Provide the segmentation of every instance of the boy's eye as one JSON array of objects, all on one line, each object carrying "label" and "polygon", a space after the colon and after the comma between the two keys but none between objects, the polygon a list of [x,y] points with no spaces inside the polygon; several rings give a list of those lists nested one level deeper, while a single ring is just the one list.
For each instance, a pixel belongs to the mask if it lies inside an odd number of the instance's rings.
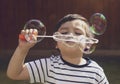
[{"label": "boy's eye", "polygon": [[81,33],[77,32],[74,33],[77,35],[81,35]]},{"label": "boy's eye", "polygon": [[61,32],[61,34],[68,34],[68,32]]}]

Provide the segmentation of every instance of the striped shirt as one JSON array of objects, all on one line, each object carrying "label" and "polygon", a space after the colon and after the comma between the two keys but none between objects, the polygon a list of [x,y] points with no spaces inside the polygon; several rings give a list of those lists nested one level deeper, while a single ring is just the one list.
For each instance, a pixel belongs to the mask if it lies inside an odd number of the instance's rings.
[{"label": "striped shirt", "polygon": [[24,65],[26,65],[29,72],[30,78],[30,83],[37,83],[39,82],[45,84],[109,84],[105,75],[102,68],[94,61],[88,58],[83,58],[86,60],[86,64],[80,65],[75,65],[67,62],[63,59],[62,58],[61,56],[56,56],[52,55],[52,56],[48,58],[44,58],[29,62]]}]

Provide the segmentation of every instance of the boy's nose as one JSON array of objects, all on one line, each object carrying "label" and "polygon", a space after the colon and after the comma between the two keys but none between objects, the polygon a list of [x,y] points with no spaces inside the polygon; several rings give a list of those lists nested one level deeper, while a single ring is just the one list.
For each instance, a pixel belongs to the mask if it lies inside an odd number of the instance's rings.
[{"label": "boy's nose", "polygon": [[73,36],[75,34],[72,33],[68,33]]}]

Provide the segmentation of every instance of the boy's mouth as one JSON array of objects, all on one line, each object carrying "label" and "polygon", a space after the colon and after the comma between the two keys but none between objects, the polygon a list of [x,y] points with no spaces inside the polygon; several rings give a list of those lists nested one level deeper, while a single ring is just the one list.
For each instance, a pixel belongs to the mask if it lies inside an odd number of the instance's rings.
[{"label": "boy's mouth", "polygon": [[65,41],[65,43],[70,44],[75,44],[75,42],[69,41]]},{"label": "boy's mouth", "polygon": [[77,44],[74,42],[70,41],[66,41],[63,43],[69,47],[73,47]]}]

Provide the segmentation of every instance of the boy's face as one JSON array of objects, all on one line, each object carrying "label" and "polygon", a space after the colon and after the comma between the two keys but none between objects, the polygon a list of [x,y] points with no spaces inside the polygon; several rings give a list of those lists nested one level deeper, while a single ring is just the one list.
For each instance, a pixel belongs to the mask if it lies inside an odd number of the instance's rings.
[{"label": "boy's face", "polygon": [[[58,31],[59,32],[62,34],[68,35],[66,34],[71,34],[75,36],[85,35],[86,37],[86,30],[85,32],[86,28],[87,27],[88,27],[86,23],[83,21],[77,19],[77,20],[70,21],[66,22],[63,24],[61,26]],[[78,51],[79,50],[80,52],[80,48],[84,48],[84,45],[79,45],[74,42],[67,41],[65,42],[57,42],[57,46],[60,50],[61,51],[66,51],[64,52],[68,51],[70,52],[73,51],[71,52]],[[69,47],[69,45],[73,46],[74,47]]]}]

